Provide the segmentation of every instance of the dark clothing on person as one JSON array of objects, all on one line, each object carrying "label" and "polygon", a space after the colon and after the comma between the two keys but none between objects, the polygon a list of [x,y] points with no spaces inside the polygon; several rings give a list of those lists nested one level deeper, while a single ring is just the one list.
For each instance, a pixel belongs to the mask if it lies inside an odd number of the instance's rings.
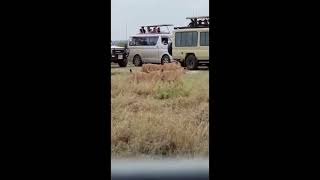
[{"label": "dark clothing on person", "polygon": [[190,24],[189,22],[189,27],[194,27],[194,20],[192,18]]},{"label": "dark clothing on person", "polygon": [[189,27],[196,27],[197,25],[197,19],[191,19],[191,22],[189,23]]},{"label": "dark clothing on person", "polygon": [[208,22],[206,18],[204,21],[204,25],[208,25]]}]

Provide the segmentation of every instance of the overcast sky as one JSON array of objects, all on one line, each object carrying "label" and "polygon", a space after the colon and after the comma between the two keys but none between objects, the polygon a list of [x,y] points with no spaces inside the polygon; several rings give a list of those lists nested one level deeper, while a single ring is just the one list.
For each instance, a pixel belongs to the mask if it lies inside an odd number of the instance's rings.
[{"label": "overcast sky", "polygon": [[[209,0],[111,0],[111,40],[125,40],[131,35],[137,33],[141,25],[164,24],[173,24],[176,26],[184,26],[188,22],[185,17],[192,16],[209,16]],[[126,34],[126,23],[127,25],[127,37]]]}]

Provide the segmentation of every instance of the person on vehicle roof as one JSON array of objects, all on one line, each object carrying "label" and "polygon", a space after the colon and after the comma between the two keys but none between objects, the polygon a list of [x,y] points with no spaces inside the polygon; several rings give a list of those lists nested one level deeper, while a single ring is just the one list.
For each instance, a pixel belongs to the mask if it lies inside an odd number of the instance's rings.
[{"label": "person on vehicle roof", "polygon": [[143,26],[142,25],[142,30],[144,34],[146,32]]},{"label": "person on vehicle roof", "polygon": [[155,33],[157,32],[157,28],[155,27],[154,27],[152,32]]},{"label": "person on vehicle roof", "polygon": [[204,21],[204,25],[208,25],[208,20],[206,18]]},{"label": "person on vehicle roof", "polygon": [[197,19],[195,19],[197,18],[193,19],[193,26],[191,27],[196,27],[197,25]]},{"label": "person on vehicle roof", "polygon": [[190,24],[189,22],[189,27],[194,27],[194,20],[192,18]]}]

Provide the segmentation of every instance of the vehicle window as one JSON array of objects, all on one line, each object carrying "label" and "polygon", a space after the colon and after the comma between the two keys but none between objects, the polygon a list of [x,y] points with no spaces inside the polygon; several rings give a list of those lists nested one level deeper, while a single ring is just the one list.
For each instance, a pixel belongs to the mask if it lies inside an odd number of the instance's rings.
[{"label": "vehicle window", "polygon": [[178,47],[182,47],[186,46],[190,47],[193,46],[197,46],[198,36],[198,32],[194,31],[190,32],[178,32],[176,33],[175,46]]},{"label": "vehicle window", "polygon": [[162,37],[161,42],[163,43],[161,44],[167,45],[169,40],[168,37]]},{"label": "vehicle window", "polygon": [[129,40],[129,45],[132,46],[153,46],[157,44],[158,38],[159,37],[131,37]]},{"label": "vehicle window", "polygon": [[181,41],[180,42],[181,46],[189,46],[187,45],[188,39],[188,32],[184,32],[182,33],[181,34]]},{"label": "vehicle window", "polygon": [[130,37],[129,40],[129,45],[132,46],[134,45],[134,42],[132,37]]},{"label": "vehicle window", "polygon": [[175,33],[175,45],[176,47],[180,47],[181,45],[180,46],[181,38],[181,33],[177,32],[179,33]]},{"label": "vehicle window", "polygon": [[194,32],[190,33],[192,34],[192,46],[197,46],[198,42],[197,44],[198,40],[198,32]]},{"label": "vehicle window", "polygon": [[149,37],[147,38],[148,40],[148,44],[147,45],[151,46],[155,46],[156,45],[159,38],[160,37]]},{"label": "vehicle window", "polygon": [[130,37],[129,41],[129,45],[131,46],[135,46],[140,45],[141,39],[138,37]]},{"label": "vehicle window", "polygon": [[148,45],[148,38],[144,37],[140,38],[140,45]]},{"label": "vehicle window", "polygon": [[209,46],[209,32],[201,32],[200,35],[200,46]]}]

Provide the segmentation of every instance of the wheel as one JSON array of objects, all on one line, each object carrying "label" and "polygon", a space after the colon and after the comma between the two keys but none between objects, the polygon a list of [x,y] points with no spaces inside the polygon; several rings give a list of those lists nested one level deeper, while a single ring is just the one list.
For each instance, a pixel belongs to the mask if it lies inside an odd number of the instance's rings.
[{"label": "wheel", "polygon": [[161,64],[168,63],[170,63],[170,57],[167,55],[163,55],[161,59]]},{"label": "wheel", "polygon": [[142,61],[140,56],[139,55],[135,55],[133,59],[133,64],[136,66],[141,66],[142,65]]},{"label": "wheel", "polygon": [[195,56],[193,55],[189,55],[186,59],[186,65],[188,70],[193,70],[197,69],[198,65],[198,62]]},{"label": "wheel", "polygon": [[125,57],[122,61],[118,62],[119,66],[122,67],[126,67],[128,62],[128,59],[126,58]]}]

